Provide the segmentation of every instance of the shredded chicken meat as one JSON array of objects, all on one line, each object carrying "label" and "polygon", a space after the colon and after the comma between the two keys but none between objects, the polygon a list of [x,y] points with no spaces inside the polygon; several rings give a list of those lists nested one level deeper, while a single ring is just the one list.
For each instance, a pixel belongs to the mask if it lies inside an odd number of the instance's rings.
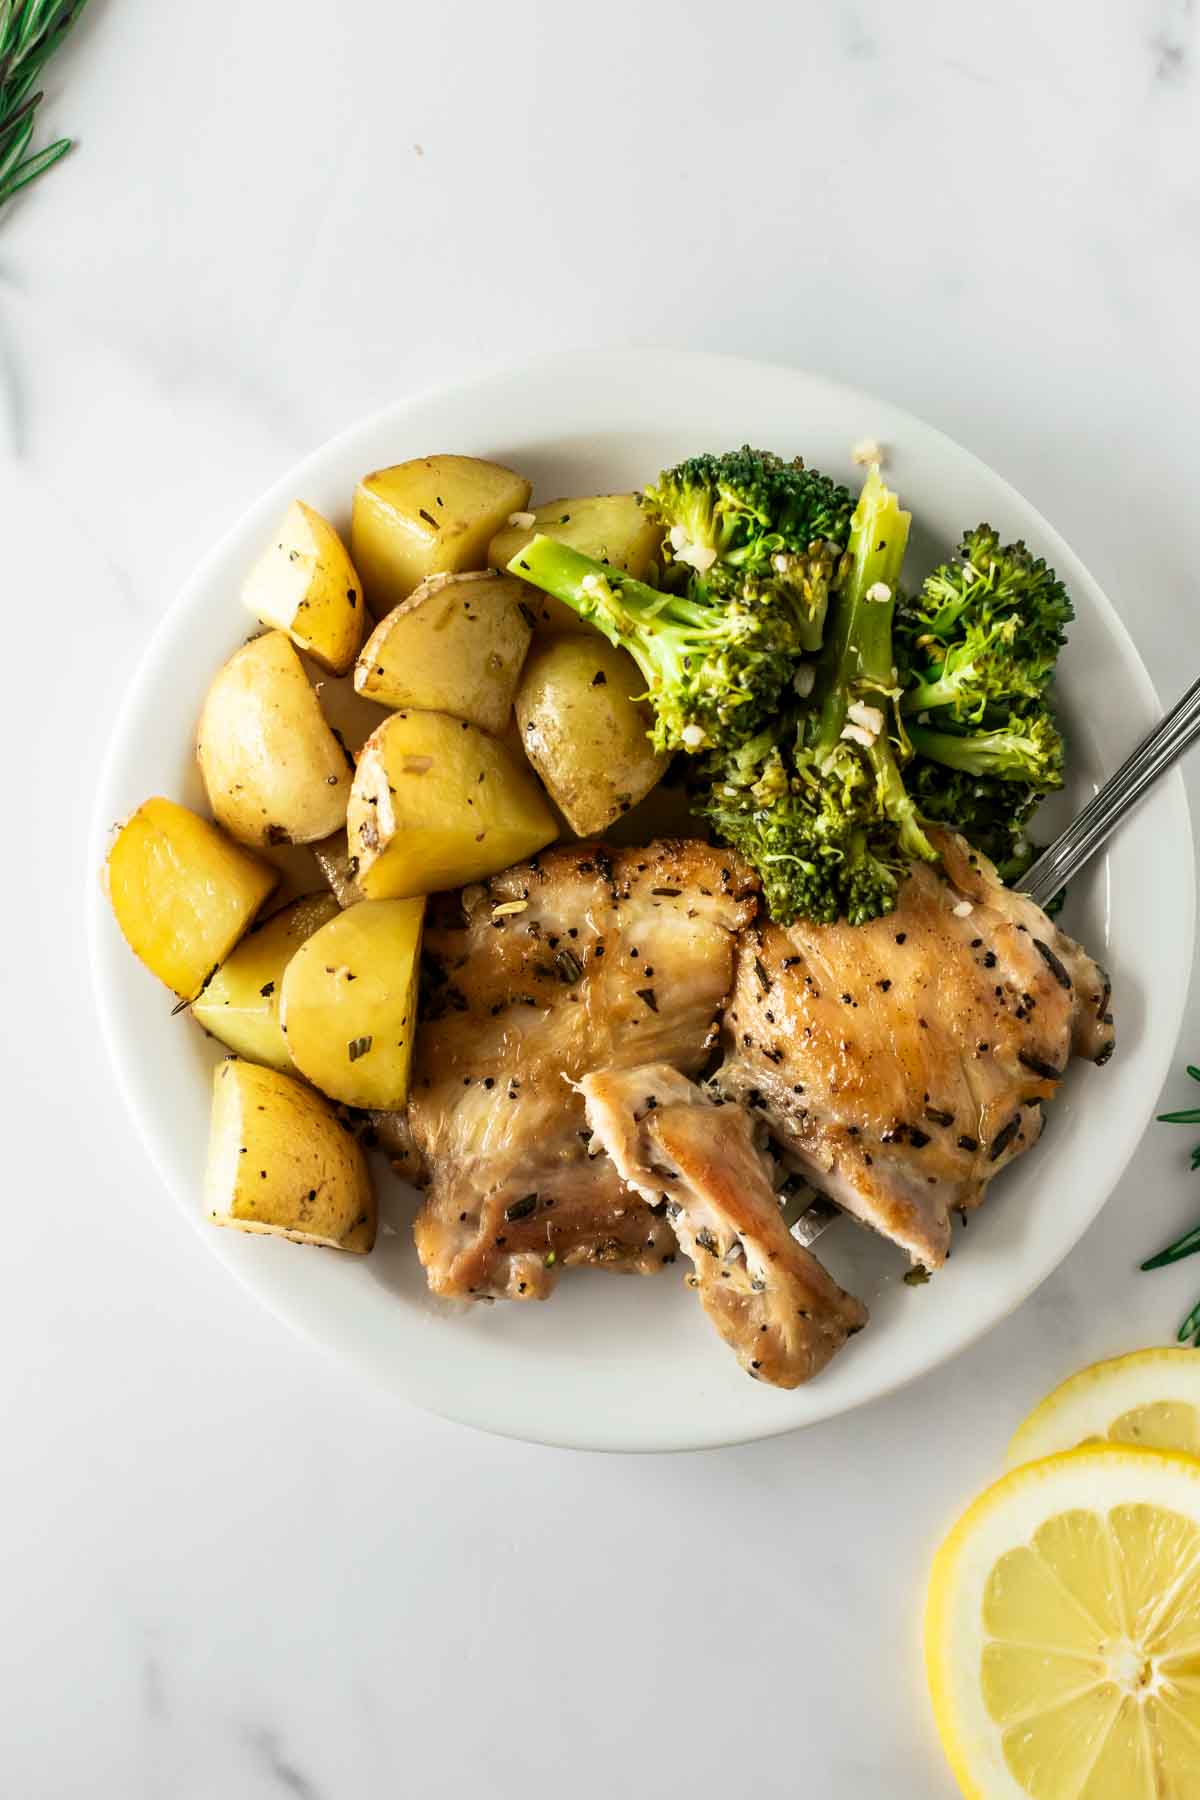
[{"label": "shredded chicken meat", "polygon": [[587,1075],[580,1084],[590,1128],[625,1182],[650,1205],[664,1208],[680,1245],[694,1265],[689,1281],[714,1326],[750,1375],[779,1387],[794,1388],[818,1373],[849,1336],[866,1324],[866,1309],[844,1292],[787,1230],[773,1183],[770,1163],[755,1145],[750,1117],[740,1105],[715,1103],[669,1064]]}]

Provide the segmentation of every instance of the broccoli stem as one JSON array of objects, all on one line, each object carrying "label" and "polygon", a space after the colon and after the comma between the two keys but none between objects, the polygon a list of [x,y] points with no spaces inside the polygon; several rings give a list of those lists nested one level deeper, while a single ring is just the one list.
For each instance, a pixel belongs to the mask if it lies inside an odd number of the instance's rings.
[{"label": "broccoli stem", "polygon": [[[921,825],[918,811],[906,790],[886,728],[895,682],[892,634],[895,599],[908,539],[910,515],[900,509],[896,496],[884,485],[877,467],[871,467],[851,523],[848,548],[849,565],[832,602],[817,687],[819,710],[813,747],[819,760],[833,752],[847,724],[848,706],[855,700],[862,700],[883,712],[885,724],[865,753],[876,779],[883,812],[898,828],[901,849],[911,858],[934,861],[938,858]],[[888,591],[884,598],[868,598],[879,583]]]},{"label": "broccoli stem", "polygon": [[[677,633],[702,634],[711,629],[712,611],[678,594],[663,593],[552,538],[538,534],[509,561],[508,572],[526,580],[571,607],[583,619],[597,627],[614,645],[630,651],[652,691],[663,678],[663,640],[673,638]],[[658,655],[648,655],[647,642],[658,637]]]},{"label": "broccoli stem", "polygon": [[960,695],[961,683],[956,677],[941,677],[917,683],[907,689],[901,700],[901,709],[906,713],[917,713],[955,704]]},{"label": "broccoli stem", "polygon": [[1018,732],[1007,730],[961,735],[914,724],[909,730],[910,741],[916,753],[942,765],[972,775],[987,775],[1041,785],[1046,785],[1050,767],[1045,746]]}]

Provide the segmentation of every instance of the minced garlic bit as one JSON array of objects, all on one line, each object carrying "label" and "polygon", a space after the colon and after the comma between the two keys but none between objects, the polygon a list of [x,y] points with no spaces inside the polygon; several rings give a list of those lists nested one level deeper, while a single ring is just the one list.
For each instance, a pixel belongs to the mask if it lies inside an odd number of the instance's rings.
[{"label": "minced garlic bit", "polygon": [[695,724],[689,724],[681,731],[681,740],[689,750],[697,750],[703,747],[707,741],[706,733],[701,727]]},{"label": "minced garlic bit", "polygon": [[524,899],[519,899],[499,904],[491,910],[493,919],[522,912],[528,908],[528,901]]},{"label": "minced garlic bit", "polygon": [[785,553],[776,553],[772,558],[772,563],[774,568],[778,573],[782,574],[787,572],[790,566],[790,559]]},{"label": "minced garlic bit", "polygon": [[536,523],[536,516],[533,512],[525,511],[515,511],[508,516],[508,522],[509,526],[521,529],[531,529]]},{"label": "minced garlic bit", "polygon": [[850,723],[844,726],[840,734],[841,739],[855,742],[865,749],[871,748],[876,740],[874,734],[855,724]]},{"label": "minced garlic bit", "polygon": [[688,544],[687,532],[680,524],[672,525],[669,535],[669,541],[673,550],[678,551]]},{"label": "minced garlic bit", "polygon": [[811,695],[815,684],[816,670],[812,664],[802,664],[796,671],[793,680],[794,691],[800,698],[805,698]]},{"label": "minced garlic bit", "polygon": [[877,738],[884,726],[884,715],[880,709],[861,701],[856,701],[847,706],[847,716],[851,721],[870,733]]},{"label": "minced garlic bit", "polygon": [[865,599],[871,602],[884,603],[892,599],[892,591],[889,585],[882,581],[876,581],[869,586],[865,594]]},{"label": "minced garlic bit", "polygon": [[970,916],[974,910],[973,905],[970,901],[965,899],[958,902],[952,909],[953,915],[960,918],[964,918]]},{"label": "minced garlic bit", "polygon": [[863,466],[875,465],[882,466],[884,459],[884,451],[878,441],[872,438],[866,438],[857,442],[852,449],[852,458],[856,465]]}]

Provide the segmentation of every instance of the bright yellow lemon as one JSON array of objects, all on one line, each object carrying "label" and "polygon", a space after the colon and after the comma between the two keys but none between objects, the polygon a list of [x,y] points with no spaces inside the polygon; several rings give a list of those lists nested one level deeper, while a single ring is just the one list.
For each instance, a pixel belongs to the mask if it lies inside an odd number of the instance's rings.
[{"label": "bright yellow lemon", "polygon": [[1156,1347],[1095,1364],[1065,1381],[1034,1409],[1014,1435],[1007,1454],[1008,1468],[1090,1441],[1111,1441],[1142,1447],[1200,1453],[1200,1352],[1190,1348]]},{"label": "bright yellow lemon", "polygon": [[1084,1446],[1016,1468],[983,1494],[956,1525],[934,1560],[926,1616],[926,1656],[931,1696],[943,1746],[965,1795],[976,1800],[1190,1800],[1200,1795],[1200,1457],[1107,1443]]}]

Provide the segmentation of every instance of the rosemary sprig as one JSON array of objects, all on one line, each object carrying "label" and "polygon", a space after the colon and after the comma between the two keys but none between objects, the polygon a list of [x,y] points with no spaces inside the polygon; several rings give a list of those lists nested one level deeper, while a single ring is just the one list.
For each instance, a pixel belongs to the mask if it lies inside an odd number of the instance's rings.
[{"label": "rosemary sprig", "polygon": [[[1200,1252],[1200,1225],[1197,1225],[1141,1265],[1143,1271],[1158,1269]],[[1200,1348],[1200,1300],[1189,1312],[1179,1328],[1177,1336],[1179,1342],[1191,1342],[1194,1347]],[[1200,1106],[1157,1115],[1159,1122],[1200,1126]],[[1193,1170],[1200,1169],[1200,1144],[1191,1153],[1191,1166]],[[1200,1068],[1194,1065],[1187,1065],[1187,1073],[1194,1080],[1200,1083]]]},{"label": "rosemary sprig", "polygon": [[43,68],[83,12],[88,0],[0,0],[0,206],[56,163],[71,149],[71,139],[61,138],[39,150],[29,150],[37,110],[44,94],[34,86]]}]

